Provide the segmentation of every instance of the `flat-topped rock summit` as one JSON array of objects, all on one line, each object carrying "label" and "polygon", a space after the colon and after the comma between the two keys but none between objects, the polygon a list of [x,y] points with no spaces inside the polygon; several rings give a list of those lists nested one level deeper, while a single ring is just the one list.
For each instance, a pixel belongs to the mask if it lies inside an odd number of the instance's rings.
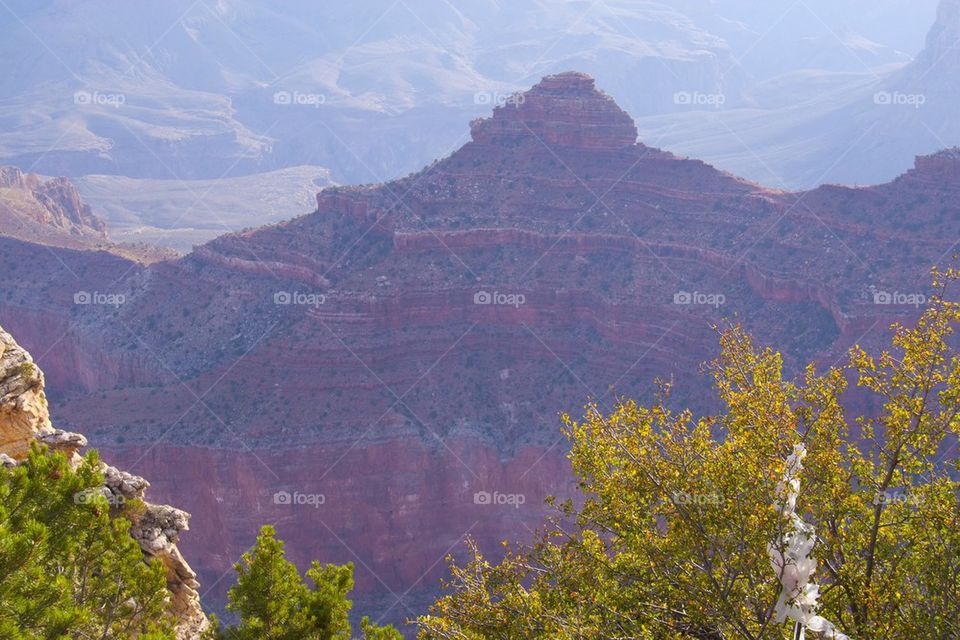
[{"label": "flat-topped rock summit", "polygon": [[546,77],[530,90],[507,98],[504,103],[495,108],[492,117],[476,120],[470,125],[474,142],[493,144],[508,144],[516,139],[528,137],[532,134],[542,139],[545,144],[581,148],[585,150],[616,150],[635,145],[637,138],[637,129],[631,117],[617,105],[613,99],[596,88],[594,79],[586,73],[568,72]]},{"label": "flat-topped rock summit", "polygon": [[913,168],[898,178],[898,182],[918,181],[941,187],[960,184],[960,147],[952,147],[930,154],[916,156]]}]

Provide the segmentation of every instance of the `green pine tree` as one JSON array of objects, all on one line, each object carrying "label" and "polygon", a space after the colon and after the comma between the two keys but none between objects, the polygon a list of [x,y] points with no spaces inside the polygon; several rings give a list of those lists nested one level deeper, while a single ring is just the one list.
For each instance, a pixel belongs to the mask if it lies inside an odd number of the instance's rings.
[{"label": "green pine tree", "polygon": [[[158,562],[147,565],[138,544],[129,535],[130,521],[121,513],[111,516],[109,503],[100,493],[103,482],[96,453],[89,453],[75,470],[71,468],[63,454],[52,454],[35,447],[27,461],[17,467],[0,469],[0,637],[12,640],[58,639],[116,639],[165,640],[174,638],[165,612],[168,595],[164,567]],[[127,504],[123,508],[132,511],[143,505]]]},{"label": "green pine tree", "polygon": [[[309,587],[302,579],[297,569],[285,556],[284,543],[277,538],[273,527],[264,525],[254,547],[236,564],[237,582],[230,590],[227,609],[238,616],[239,624],[221,629],[214,619],[212,637],[233,640],[351,640],[349,614],[352,604],[347,597],[354,585],[352,564],[338,565],[314,563],[305,575],[313,585]],[[393,627],[377,627],[364,618],[361,625],[364,640],[402,640],[402,636]]]}]

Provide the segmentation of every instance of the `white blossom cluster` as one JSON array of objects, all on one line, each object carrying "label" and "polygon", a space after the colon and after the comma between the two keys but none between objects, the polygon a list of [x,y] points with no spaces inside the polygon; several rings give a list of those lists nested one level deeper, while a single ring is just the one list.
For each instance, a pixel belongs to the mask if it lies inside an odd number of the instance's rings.
[{"label": "white blossom cluster", "polygon": [[839,632],[832,623],[816,613],[818,607],[819,587],[812,579],[816,566],[816,560],[810,556],[816,540],[815,528],[802,520],[795,510],[800,488],[799,476],[803,468],[802,461],[807,454],[805,446],[801,443],[794,446],[793,452],[787,459],[783,477],[777,488],[780,503],[774,504],[783,522],[782,533],[767,547],[773,569],[780,578],[782,590],[775,609],[776,621],[783,624],[788,618],[798,623],[805,629],[819,634],[823,638],[834,640],[850,640],[847,636]]}]

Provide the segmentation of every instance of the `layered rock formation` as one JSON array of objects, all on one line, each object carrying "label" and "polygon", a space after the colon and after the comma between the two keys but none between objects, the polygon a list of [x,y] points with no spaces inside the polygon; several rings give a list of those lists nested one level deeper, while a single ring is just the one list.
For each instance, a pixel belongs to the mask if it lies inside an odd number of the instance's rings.
[{"label": "layered rock formation", "polygon": [[[50,421],[44,389],[44,375],[27,352],[16,343],[10,335],[0,328],[0,461],[5,465],[14,465],[26,458],[33,443],[38,442],[79,462],[78,451],[87,444],[85,436],[53,428]],[[198,640],[209,624],[200,606],[197,577],[176,546],[181,532],[188,529],[189,513],[171,507],[146,503],[144,511],[134,517],[130,532],[140,545],[146,560],[158,558],[167,569],[167,583],[171,594],[170,613],[176,619],[177,640]],[[117,505],[126,500],[143,499],[149,483],[142,478],[104,464],[102,468],[104,483],[102,490],[111,505]]]},{"label": "layered rock formation", "polygon": [[45,178],[35,174],[22,172],[18,167],[0,165],[0,238],[6,237],[53,247],[106,251],[140,262],[152,262],[178,255],[175,251],[138,244],[112,242],[108,236],[106,223],[82,199],[75,185],[65,177]]},{"label": "layered rock formation", "polygon": [[[768,189],[635,141],[629,118],[582,73],[553,75],[472,125],[473,140],[417,174],[383,185],[326,189],[318,196],[316,212],[288,222],[219,238],[182,259],[143,266],[112,255],[47,247],[0,238],[0,319],[43,359],[61,425],[83,433],[124,467],[154,479],[153,492],[193,512],[196,535],[184,541],[215,606],[224,599],[230,565],[249,547],[262,523],[274,523],[297,561],[356,562],[359,611],[396,622],[423,611],[444,571],[442,558],[469,532],[490,552],[504,538],[527,540],[546,512],[544,497],[574,493],[557,421],[559,409],[576,413],[590,396],[607,409],[620,394],[647,400],[657,377],[674,380],[674,402],[708,412],[713,394],[697,366],[717,353],[714,325],[728,319],[742,323],[762,341],[781,349],[791,372],[811,358],[832,365],[851,344],[879,345],[890,322],[916,315],[931,265],[947,261],[960,233],[958,159],[949,153],[918,160],[916,168],[892,183],[861,189],[830,186],[794,193]],[[77,291],[96,292],[112,304],[73,304]],[[524,496],[500,504],[495,496]]]},{"label": "layered rock formation", "polygon": [[598,92],[593,78],[583,73],[568,73],[546,78],[530,91],[508,98],[504,104],[495,108],[495,117],[476,120],[470,128],[473,141],[489,144],[508,144],[526,139],[533,135],[539,137],[545,144],[580,148],[586,150],[616,150],[630,147],[636,142],[637,132],[633,121],[610,97]]},{"label": "layered rock formation", "polygon": [[[43,179],[35,174],[23,174],[19,168],[10,166],[0,166],[0,205],[6,209],[8,216],[18,212],[24,224],[32,224],[50,231],[75,236],[87,237],[106,240],[106,225],[82,200],[74,185],[65,178]],[[6,228],[12,226],[12,221],[0,216]],[[15,207],[18,211],[10,212]]]}]

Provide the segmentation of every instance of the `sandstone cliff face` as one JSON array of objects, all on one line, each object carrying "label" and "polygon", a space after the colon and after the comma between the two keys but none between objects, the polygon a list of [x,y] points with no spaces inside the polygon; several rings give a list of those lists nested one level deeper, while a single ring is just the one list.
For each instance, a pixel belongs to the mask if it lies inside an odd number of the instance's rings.
[{"label": "sandstone cliff face", "polygon": [[[78,451],[88,443],[82,435],[52,428],[44,391],[44,376],[27,352],[18,345],[10,335],[0,328],[0,462],[6,465],[15,465],[29,454],[32,443],[39,442],[78,461]],[[177,547],[180,533],[188,529],[189,513],[171,507],[146,503],[146,508],[132,524],[130,532],[140,545],[146,559],[159,558],[167,569],[167,583],[171,594],[170,611],[177,621],[177,636],[179,640],[197,640],[209,624],[200,606],[196,575],[187,563]],[[119,504],[121,500],[142,499],[149,484],[146,480],[104,464],[102,469],[104,477],[103,491],[112,504]]]},{"label": "sandstone cliff face", "polygon": [[39,434],[51,428],[48,412],[47,402],[43,389],[43,374],[34,364],[28,353],[12,340],[8,333],[0,331],[0,451],[15,460],[22,460],[29,452],[31,442],[37,438]]},{"label": "sandstone cliff face", "polygon": [[[494,555],[500,538],[524,540],[544,516],[543,497],[574,495],[556,413],[577,413],[590,396],[608,409],[618,394],[646,400],[657,377],[674,380],[675,404],[709,412],[713,393],[697,367],[717,353],[713,325],[730,318],[783,351],[788,371],[811,359],[832,365],[851,344],[878,345],[891,321],[916,315],[911,296],[926,292],[928,266],[945,261],[960,231],[960,160],[949,153],[918,160],[915,169],[890,184],[861,189],[827,186],[799,194],[767,189],[694,161],[637,143],[629,118],[581,73],[552,76],[472,126],[473,140],[415,175],[383,185],[326,189],[318,195],[316,212],[281,224],[219,238],[180,260],[143,267],[114,256],[0,239],[0,277],[6,277],[0,319],[43,359],[61,425],[83,433],[124,467],[153,479],[152,493],[192,511],[195,535],[183,541],[205,584],[214,585],[210,605],[222,603],[230,566],[253,541],[260,525],[274,522],[298,561],[356,562],[359,609],[397,621],[423,611],[444,571],[442,559],[468,530]],[[77,290],[124,294],[119,305],[75,305]],[[507,506],[473,502],[475,493],[523,494],[525,503]],[[324,504],[278,504],[275,493],[324,495]]]},{"label": "sandstone cliff face", "polygon": [[45,180],[34,174],[23,174],[18,167],[0,166],[0,216],[0,229],[9,235],[17,235],[13,230],[19,228],[21,234],[50,235],[61,235],[106,240],[106,225],[82,200],[75,186],[68,179],[60,177]]},{"label": "sandstone cliff face", "polygon": [[106,223],[82,199],[75,185],[65,177],[45,178],[35,174],[24,174],[18,167],[0,165],[0,239],[14,239],[58,248],[109,252],[137,262],[151,263],[178,256],[173,250],[138,244],[112,242],[108,236]]}]

